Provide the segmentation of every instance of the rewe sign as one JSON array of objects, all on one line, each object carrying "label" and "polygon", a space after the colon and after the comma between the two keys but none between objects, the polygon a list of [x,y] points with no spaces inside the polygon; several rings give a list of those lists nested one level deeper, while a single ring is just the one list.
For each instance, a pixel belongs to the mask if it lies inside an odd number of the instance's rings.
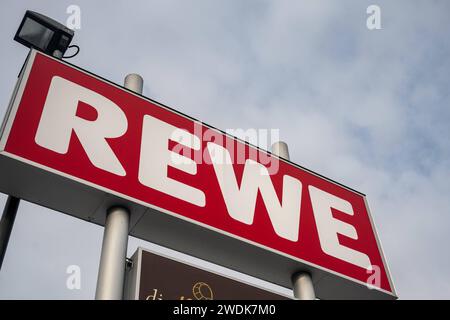
[{"label": "rewe sign", "polygon": [[104,208],[113,204],[127,205],[132,212],[130,234],[221,264],[284,286],[290,286],[290,277],[294,272],[306,270],[312,273],[318,298],[394,298],[395,294],[370,216],[364,195],[249,145],[158,103],[143,97],[66,63],[32,50],[17,86],[2,130],[0,166],[2,191],[95,223],[104,224]]}]

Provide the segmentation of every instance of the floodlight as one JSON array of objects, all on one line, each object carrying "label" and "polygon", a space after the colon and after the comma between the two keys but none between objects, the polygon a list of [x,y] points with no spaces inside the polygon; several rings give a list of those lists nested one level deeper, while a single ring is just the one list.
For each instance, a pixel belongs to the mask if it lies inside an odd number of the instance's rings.
[{"label": "floodlight", "polygon": [[74,35],[74,31],[68,28],[62,24],[50,18],[39,13],[27,10],[15,35],[14,40],[30,48],[34,48],[45,53],[61,58],[67,49]]}]

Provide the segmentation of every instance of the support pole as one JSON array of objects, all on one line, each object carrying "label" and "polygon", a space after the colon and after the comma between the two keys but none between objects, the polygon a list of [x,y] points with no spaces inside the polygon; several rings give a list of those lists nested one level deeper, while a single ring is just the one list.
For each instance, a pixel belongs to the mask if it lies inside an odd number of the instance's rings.
[{"label": "support pole", "polygon": [[[298,272],[292,276],[293,289],[294,297],[299,300],[313,300],[316,298],[313,284],[312,279],[310,274],[306,272]],[[279,141],[272,144],[272,153],[276,155],[281,158],[288,160],[290,160],[289,152],[288,147],[286,143],[282,141]]]},{"label": "support pole", "polygon": [[[129,227],[130,213],[127,208],[119,207],[110,207],[107,212],[102,247],[95,298],[97,300],[119,300],[123,299],[124,284],[125,278],[126,259]],[[143,85],[143,78],[136,74],[130,74],[125,77],[124,86],[129,89],[140,94],[142,93]]]},{"label": "support pole", "polygon": [[286,143],[282,141],[279,141],[272,144],[272,153],[276,155],[281,158],[283,158],[287,160],[290,160],[290,157],[288,147]]},{"label": "support pole", "polygon": [[315,292],[311,276],[309,273],[305,272],[300,272],[295,274],[292,278],[293,284],[294,297],[298,300],[315,300]]},{"label": "support pole", "polygon": [[104,232],[96,292],[95,300],[121,300],[123,297],[123,291],[125,272],[129,225],[129,212],[126,208],[118,207],[113,207],[108,210]]},{"label": "support pole", "polygon": [[124,83],[124,87],[139,94],[142,94],[143,90],[143,79],[140,75],[136,74],[128,74],[125,78]]},{"label": "support pole", "polygon": [[[8,245],[10,236],[14,225],[15,219],[20,202],[20,198],[9,195],[8,196],[0,222],[0,270],[1,270],[4,258]],[[18,90],[21,75],[24,70],[28,57],[27,57],[19,73],[18,78],[9,104],[10,106],[13,102]]]},{"label": "support pole", "polygon": [[10,236],[14,223],[16,215],[20,201],[20,199],[12,196],[8,196],[4,209],[0,222],[0,271],[2,266],[2,265],[7,248]]}]

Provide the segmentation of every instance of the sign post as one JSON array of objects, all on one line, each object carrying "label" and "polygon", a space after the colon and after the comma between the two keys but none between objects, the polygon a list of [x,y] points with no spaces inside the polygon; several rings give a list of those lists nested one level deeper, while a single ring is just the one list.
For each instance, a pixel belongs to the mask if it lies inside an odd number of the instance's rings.
[{"label": "sign post", "polygon": [[[129,209],[119,206],[115,206],[108,209],[106,220],[99,268],[96,292],[96,300],[121,300],[123,296],[125,276],[125,270],[128,238],[130,214]],[[143,81],[142,77],[136,74],[130,74],[126,76],[124,83],[125,88],[129,89],[137,93],[141,94],[143,90]]]},{"label": "sign post", "polygon": [[123,296],[123,290],[127,248],[128,239],[129,217],[129,213],[126,208],[118,207],[112,207],[107,213],[102,246],[95,298],[97,300],[121,300]]},{"label": "sign post", "polygon": [[294,297],[299,300],[316,300],[313,282],[311,275],[307,272],[299,272],[293,275],[293,289]]},{"label": "sign post", "polygon": [[[17,212],[20,202],[20,198],[8,194],[7,200],[5,204],[2,216],[0,222],[0,270],[1,270],[3,262],[8,246],[9,240],[14,224]],[[18,90],[23,71],[23,67],[20,72],[9,103],[11,105],[13,102]],[[4,123],[3,123],[0,131],[3,130]],[[27,58],[28,60],[29,54]]]},{"label": "sign post", "polygon": [[[303,272],[299,271],[292,276],[293,287],[294,297],[300,300],[313,300],[316,298],[315,295],[313,281],[310,274],[307,272]],[[290,160],[290,157],[288,147],[286,143],[282,141],[277,141],[272,146],[272,153],[278,156],[287,160]]]},{"label": "sign post", "polygon": [[4,209],[3,214],[0,221],[0,269],[1,269],[5,254],[7,249],[10,236],[14,223],[16,215],[20,201],[20,199],[9,195],[6,202]]}]

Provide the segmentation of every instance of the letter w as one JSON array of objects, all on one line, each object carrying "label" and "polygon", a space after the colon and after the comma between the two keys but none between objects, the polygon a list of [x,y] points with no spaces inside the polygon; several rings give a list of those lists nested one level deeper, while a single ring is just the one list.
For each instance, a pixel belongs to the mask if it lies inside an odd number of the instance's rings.
[{"label": "letter w", "polygon": [[250,159],[246,160],[240,187],[239,187],[233,167],[229,152],[222,146],[212,143],[208,143],[207,147],[224,199],[228,212],[232,218],[241,222],[249,225],[253,224],[258,191],[260,192],[276,234],[291,241],[298,241],[299,234],[300,212],[302,185],[300,181],[288,175],[283,175],[283,191],[281,205],[267,169],[264,165]]}]

